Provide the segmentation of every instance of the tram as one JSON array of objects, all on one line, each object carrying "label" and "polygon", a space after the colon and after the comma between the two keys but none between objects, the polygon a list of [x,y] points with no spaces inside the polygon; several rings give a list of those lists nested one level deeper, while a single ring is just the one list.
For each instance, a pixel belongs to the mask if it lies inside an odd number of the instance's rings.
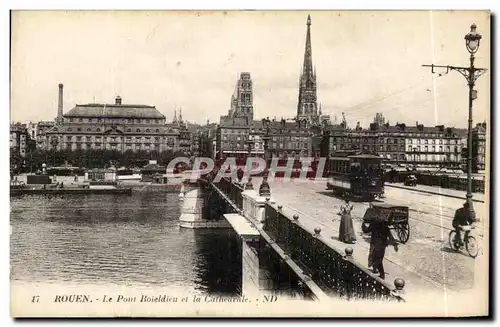
[{"label": "tram", "polygon": [[370,154],[362,154],[352,151],[335,152],[328,160],[327,165],[327,189],[332,190],[337,194],[349,197],[359,197],[365,200],[371,201],[377,197],[381,197],[384,192],[384,173],[382,165],[383,158]]}]

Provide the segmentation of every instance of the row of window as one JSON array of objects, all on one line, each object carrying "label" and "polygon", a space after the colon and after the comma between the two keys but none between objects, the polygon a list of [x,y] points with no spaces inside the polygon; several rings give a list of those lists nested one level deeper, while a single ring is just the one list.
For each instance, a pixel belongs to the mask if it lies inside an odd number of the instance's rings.
[{"label": "row of window", "polygon": [[[65,130],[69,132],[73,131],[73,129],[72,127],[69,127]],[[143,131],[139,128],[138,128],[134,130],[136,131],[134,132],[140,133]],[[82,128],[79,127],[75,129],[78,132],[82,132]],[[149,129],[145,129],[144,132],[149,133],[153,130]],[[87,127],[86,132],[92,132],[92,129]],[[126,132],[132,132],[132,129],[127,127]],[[160,133],[160,129],[154,129],[154,132],[159,133]],[[94,131],[98,132],[101,132],[101,128],[98,128]],[[177,133],[174,131],[168,131],[168,133]]]},{"label": "row of window", "polygon": [[[421,147],[422,146],[413,147],[409,146],[408,149],[409,152],[422,152],[420,151],[427,152],[437,152],[443,152],[443,148],[442,146],[436,147],[437,146],[427,147],[429,146]],[[452,151],[456,153],[459,152],[459,147],[455,146],[455,147],[446,146],[445,150],[447,151],[445,152],[450,152]]]},{"label": "row of window", "polygon": [[[272,149],[307,149],[308,147],[308,143],[283,143],[270,142],[269,144],[269,148]],[[227,149],[236,148],[248,149],[248,147],[241,143],[236,143],[224,142],[223,141],[222,146]],[[257,143],[252,147],[255,149],[259,149],[260,145]]]},{"label": "row of window", "polygon": [[[102,137],[102,139],[114,142],[116,141],[119,142],[123,140],[128,141],[132,141],[130,140],[135,139],[136,141],[147,140],[145,141],[154,140],[155,142],[159,142],[161,141],[161,137],[135,137],[128,136],[124,137],[117,137],[111,136],[113,137]],[[75,139],[78,141],[83,141],[81,140],[89,141],[93,140],[101,142],[101,136],[66,136],[66,141],[73,141],[71,140]],[[167,139],[167,137],[163,137],[163,140],[167,140],[167,142],[170,143],[175,143],[175,138],[170,137]]]},{"label": "row of window", "polygon": [[438,139],[440,140],[432,139],[430,141],[427,139],[420,140],[422,139],[412,139],[408,141],[410,142],[408,143],[415,144],[453,144],[459,144],[459,140],[451,139]]},{"label": "row of window", "polygon": [[446,161],[453,161],[457,162],[461,160],[459,157],[452,156],[432,155],[413,155],[411,156],[407,156],[406,160],[409,161],[431,161],[435,162]]},{"label": "row of window", "polygon": [[[304,142],[310,138],[308,137],[283,136],[279,137],[274,136],[270,138],[273,141],[280,141],[284,142],[289,141],[295,142],[293,141],[300,141]],[[224,141],[230,140],[231,141],[243,141],[247,140],[247,136],[231,135],[224,135],[223,138]],[[256,136],[254,137],[250,137],[250,139],[255,140],[260,140],[260,136]]]},{"label": "row of window", "polygon": [[[335,137],[331,139],[333,143],[342,143],[340,142],[349,143],[392,143],[396,144],[398,143],[398,139],[380,140],[374,139],[376,138],[371,139],[363,138],[335,138]],[[405,144],[404,143],[404,139],[399,139],[399,143]],[[381,142],[376,142],[379,141]]]},{"label": "row of window", "polygon": [[150,124],[163,124],[163,119],[134,119],[130,118],[126,119],[113,119],[91,118],[65,118],[65,122],[69,122],[71,123],[75,122],[84,123],[95,123],[95,122],[99,123],[104,122],[112,124],[136,123],[141,124],[141,123]]},{"label": "row of window", "polygon": [[[225,128],[221,129],[221,134],[240,134],[249,135],[247,134],[253,135],[257,133],[262,134],[266,132],[266,130],[264,129],[250,129],[252,130],[244,129],[239,128],[241,129],[233,128],[235,129],[228,128]],[[285,134],[300,134],[304,135],[304,131],[296,130],[283,130],[283,133],[278,133],[278,130],[274,129],[273,129],[268,132],[272,135],[273,134]]]},{"label": "row of window", "polygon": [[[367,138],[362,139],[358,138],[354,139],[348,138],[332,138],[332,143],[338,143],[342,142],[347,143],[376,143],[381,144],[379,143],[397,144],[399,143],[404,144],[406,140],[402,139],[396,139],[392,139],[378,140],[379,142],[375,139],[365,139]],[[438,139],[440,140],[431,139],[430,141],[427,139],[414,139],[409,141],[410,144],[451,144],[451,145],[455,144],[459,144],[458,140],[446,140]]]},{"label": "row of window", "polygon": [[[422,146],[424,147],[419,146],[413,147],[409,146],[406,152],[443,152],[443,146],[435,147],[437,146]],[[384,146],[380,145],[378,149],[380,153],[381,152],[399,151],[404,152],[405,150],[405,145],[397,146],[392,146],[388,145],[384,147]],[[444,149],[447,154],[451,152],[458,153],[460,148],[456,146],[455,147],[446,146]],[[349,147],[345,147],[344,144],[337,146],[334,144],[330,144],[330,150],[345,149],[349,149]],[[376,148],[376,146],[370,145],[366,145],[362,147],[365,150],[369,150],[374,151]]]},{"label": "row of window", "polygon": [[[101,147],[108,148],[116,149],[117,148],[121,148],[120,144],[113,143],[105,144],[95,142],[95,143],[90,142],[86,143],[69,143],[69,142],[64,144],[64,145],[67,149],[71,148],[82,149],[86,148],[87,149],[93,148],[96,149],[100,149]],[[123,145],[123,148],[143,148],[150,149],[161,148],[161,147],[154,144],[134,143],[127,143]]]}]

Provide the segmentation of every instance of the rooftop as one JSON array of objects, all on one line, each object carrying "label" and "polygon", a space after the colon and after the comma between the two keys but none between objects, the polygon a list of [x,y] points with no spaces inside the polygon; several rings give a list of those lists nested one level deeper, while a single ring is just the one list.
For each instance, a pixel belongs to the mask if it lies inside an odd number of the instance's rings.
[{"label": "rooftop", "polygon": [[126,104],[128,105],[118,104],[100,104],[94,103],[92,104],[78,104],[71,110],[64,114],[64,117],[98,117],[141,118],[165,119],[165,116],[158,111],[154,106]]}]

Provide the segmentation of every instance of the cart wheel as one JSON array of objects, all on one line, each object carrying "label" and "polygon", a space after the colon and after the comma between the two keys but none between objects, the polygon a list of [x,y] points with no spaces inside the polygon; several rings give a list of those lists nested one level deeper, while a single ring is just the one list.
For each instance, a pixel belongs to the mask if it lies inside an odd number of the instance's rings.
[{"label": "cart wheel", "polygon": [[398,237],[401,243],[405,244],[409,239],[410,233],[410,231],[409,224],[405,223],[399,223],[396,228]]}]

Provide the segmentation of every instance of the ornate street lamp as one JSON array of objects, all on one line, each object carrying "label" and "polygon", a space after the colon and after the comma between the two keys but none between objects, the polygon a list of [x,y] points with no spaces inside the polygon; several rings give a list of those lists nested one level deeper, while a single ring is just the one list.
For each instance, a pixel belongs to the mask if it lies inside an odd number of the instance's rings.
[{"label": "ornate street lamp", "polygon": [[[248,153],[247,160],[246,164],[248,164],[248,158],[250,158],[251,157],[252,147],[255,142],[254,141],[249,139],[246,143],[247,143],[248,147]],[[253,190],[254,188],[251,180],[252,180],[251,176],[249,176],[249,178],[246,184],[244,189],[247,190]]]},{"label": "ornate street lamp", "polygon": [[469,89],[468,136],[467,149],[468,147],[467,168],[467,189],[466,198],[469,205],[470,214],[475,217],[472,200],[472,157],[473,154],[472,149],[472,114],[473,102],[477,97],[477,92],[474,88],[476,80],[487,71],[487,69],[477,68],[474,65],[475,56],[474,55],[478,50],[482,36],[476,31],[477,26],[472,23],[469,33],[465,35],[466,47],[470,55],[470,63],[469,67],[445,66],[433,65],[422,65],[425,67],[432,67],[432,73],[434,73],[434,68],[446,68],[446,72],[453,70],[457,71],[463,75],[467,81]]},{"label": "ornate street lamp", "polygon": [[264,159],[266,164],[265,171],[262,183],[261,184],[259,190],[259,195],[262,196],[270,196],[270,187],[267,181],[268,175],[268,143],[270,139],[269,133],[270,129],[270,120],[270,118],[263,119],[263,124],[265,128],[265,133],[262,138],[264,143]]},{"label": "ornate street lamp", "polygon": [[467,49],[471,55],[475,54],[477,51],[479,47],[480,41],[482,37],[482,36],[476,32],[477,25],[473,24],[471,26],[471,31],[465,36],[466,44]]}]

